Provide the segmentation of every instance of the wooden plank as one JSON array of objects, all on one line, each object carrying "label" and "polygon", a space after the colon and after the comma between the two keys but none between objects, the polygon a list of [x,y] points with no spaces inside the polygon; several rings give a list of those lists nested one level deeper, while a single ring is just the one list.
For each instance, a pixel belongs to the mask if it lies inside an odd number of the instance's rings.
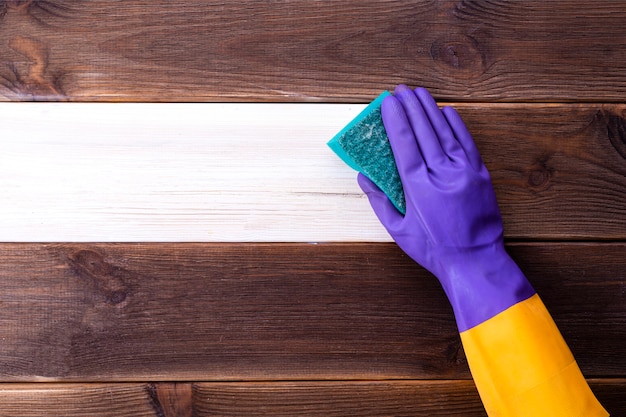
[{"label": "wooden plank", "polygon": [[[466,379],[470,377],[449,304],[436,280],[412,262],[394,244],[4,244],[0,245],[0,377],[2,381],[141,381],[369,379]],[[626,277],[626,243],[588,244],[513,244],[509,249],[544,299],[587,377],[622,377],[626,374],[624,281]]]},{"label": "wooden plank", "polygon": [[77,384],[73,385],[63,384],[0,384],[0,412],[3,416],[12,417],[32,417],[46,415],[53,415],[67,417],[89,416],[100,417],[110,416],[129,417],[133,416],[148,417],[157,417],[149,402],[145,385],[137,384]]},{"label": "wooden plank", "polygon": [[390,239],[376,219],[356,182],[356,175],[325,144],[361,110],[362,106],[339,105],[235,104],[54,104],[0,104],[3,122],[0,128],[0,188],[10,205],[0,205],[0,241],[305,241]]},{"label": "wooden plank", "polygon": [[626,230],[623,216],[626,205],[626,106],[577,104],[570,106],[549,105],[529,106],[502,105],[457,107],[476,140],[485,162],[490,171],[503,217],[507,237],[529,239],[625,239],[621,230]]},{"label": "wooden plank", "polygon": [[[110,417],[133,416],[187,417],[219,416],[341,416],[350,415],[369,416],[392,415],[415,416],[447,416],[482,417],[486,415],[472,381],[380,381],[370,382],[330,381],[332,382],[198,383],[118,384],[0,384],[0,399],[3,415],[13,417],[38,417],[42,415]],[[624,415],[626,411],[626,381],[622,379],[591,380],[590,385],[607,410],[614,416]]]},{"label": "wooden plank", "polygon": [[[315,104],[63,104],[0,103],[0,189],[7,204],[0,205],[0,241],[294,241],[301,242],[346,241],[390,241],[355,182],[355,173],[340,161],[324,144],[362,109],[363,105]],[[502,210],[507,238],[531,239],[626,239],[626,105],[573,104],[569,105],[459,104],[458,108],[473,133],[491,173]]]},{"label": "wooden plank", "polygon": [[356,415],[363,416],[399,415],[416,416],[435,416],[439,415],[456,416],[485,416],[485,412],[472,381],[412,381],[358,382],[339,381],[333,382],[243,383],[213,384],[198,384],[194,386],[198,415],[247,416],[271,415],[276,416],[335,416]]},{"label": "wooden plank", "polygon": [[[348,415],[371,416],[392,415],[415,416],[447,416],[482,417],[486,415],[472,381],[387,381],[375,382],[289,383],[280,384],[272,383],[250,384],[241,383],[223,384],[199,384],[196,388],[198,401],[197,410],[199,415],[245,416],[343,416]],[[590,380],[591,388],[607,410],[614,416],[623,415],[626,411],[626,381],[621,380]]]},{"label": "wooden plank", "polygon": [[471,2],[443,1],[399,1],[357,0],[340,2],[291,0],[283,2],[179,0],[137,0],[118,2],[103,0],[4,1],[0,1],[0,97],[6,100],[189,101],[259,100],[306,101],[370,101],[380,90],[401,82],[427,86],[441,99],[491,101],[622,101],[626,93],[626,27],[626,1],[620,0],[582,3],[570,0],[513,2],[484,0]]},{"label": "wooden plank", "polygon": [[172,417],[176,415],[157,415],[150,402],[148,393],[149,386],[140,384],[0,384],[0,406],[3,416],[12,417],[38,417],[44,415],[50,415],[68,417],[82,417],[86,416],[99,417]]}]

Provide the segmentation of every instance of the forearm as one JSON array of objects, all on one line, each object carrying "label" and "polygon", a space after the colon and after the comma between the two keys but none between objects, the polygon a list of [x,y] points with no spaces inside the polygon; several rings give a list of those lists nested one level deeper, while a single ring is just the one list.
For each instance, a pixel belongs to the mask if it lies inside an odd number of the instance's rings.
[{"label": "forearm", "polygon": [[565,341],[539,296],[535,294],[476,326],[461,332],[461,337],[471,372],[482,400],[489,416],[568,417],[593,417],[608,416],[591,391]]}]

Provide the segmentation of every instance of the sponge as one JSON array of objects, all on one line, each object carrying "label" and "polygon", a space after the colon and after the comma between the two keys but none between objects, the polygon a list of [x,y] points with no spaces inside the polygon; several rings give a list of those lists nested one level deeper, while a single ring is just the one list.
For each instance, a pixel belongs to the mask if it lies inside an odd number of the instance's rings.
[{"label": "sponge", "polygon": [[328,142],[328,146],[349,166],[363,174],[378,186],[389,198],[394,205],[403,215],[406,211],[406,205],[404,193],[392,150],[382,121],[381,110],[382,100],[391,93],[385,91],[373,101],[346,126]]}]

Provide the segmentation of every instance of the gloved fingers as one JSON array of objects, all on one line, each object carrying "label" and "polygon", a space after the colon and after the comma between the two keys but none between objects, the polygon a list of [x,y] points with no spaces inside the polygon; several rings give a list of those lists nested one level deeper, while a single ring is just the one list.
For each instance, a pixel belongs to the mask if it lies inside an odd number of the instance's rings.
[{"label": "gloved fingers", "polygon": [[405,182],[412,173],[425,168],[425,164],[415,136],[403,106],[397,98],[393,96],[387,96],[383,102],[381,108],[382,119],[386,130],[402,182],[406,185]]},{"label": "gloved fingers", "polygon": [[464,159],[464,153],[451,128],[447,120],[435,101],[428,91],[424,87],[415,89],[415,94],[420,102],[440,143],[441,147],[447,156],[452,160]]},{"label": "gloved fingers", "polygon": [[437,133],[433,127],[426,112],[415,93],[415,92],[405,85],[400,85],[394,90],[394,95],[402,104],[406,113],[426,165],[431,168],[435,167],[448,160],[442,148],[438,138]]},{"label": "gloved fingers", "polygon": [[397,230],[402,222],[404,217],[395,207],[383,191],[380,190],[374,183],[361,173],[359,173],[357,177],[357,181],[361,189],[367,196],[371,207],[381,223],[388,231]]},{"label": "gloved fingers", "polygon": [[471,166],[476,170],[480,170],[483,165],[483,161],[472,137],[465,124],[458,113],[453,107],[447,106],[441,110],[453,131],[458,141],[465,153]]}]

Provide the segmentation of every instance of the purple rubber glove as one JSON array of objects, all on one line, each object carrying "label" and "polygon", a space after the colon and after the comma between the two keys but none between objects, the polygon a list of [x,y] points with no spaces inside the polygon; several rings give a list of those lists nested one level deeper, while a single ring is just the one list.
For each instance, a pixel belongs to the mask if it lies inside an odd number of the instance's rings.
[{"label": "purple rubber glove", "polygon": [[534,290],[517,266],[504,250],[502,221],[489,174],[464,123],[456,111],[451,106],[440,110],[434,100],[424,88],[414,90],[402,85],[396,88],[394,95],[386,98],[382,106],[382,116],[403,185],[407,204],[405,216],[399,213],[383,192],[361,173],[358,178],[359,185],[366,194],[375,213],[397,244],[413,259],[436,276],[441,283],[452,305],[460,332],[479,324],[534,294]]}]

